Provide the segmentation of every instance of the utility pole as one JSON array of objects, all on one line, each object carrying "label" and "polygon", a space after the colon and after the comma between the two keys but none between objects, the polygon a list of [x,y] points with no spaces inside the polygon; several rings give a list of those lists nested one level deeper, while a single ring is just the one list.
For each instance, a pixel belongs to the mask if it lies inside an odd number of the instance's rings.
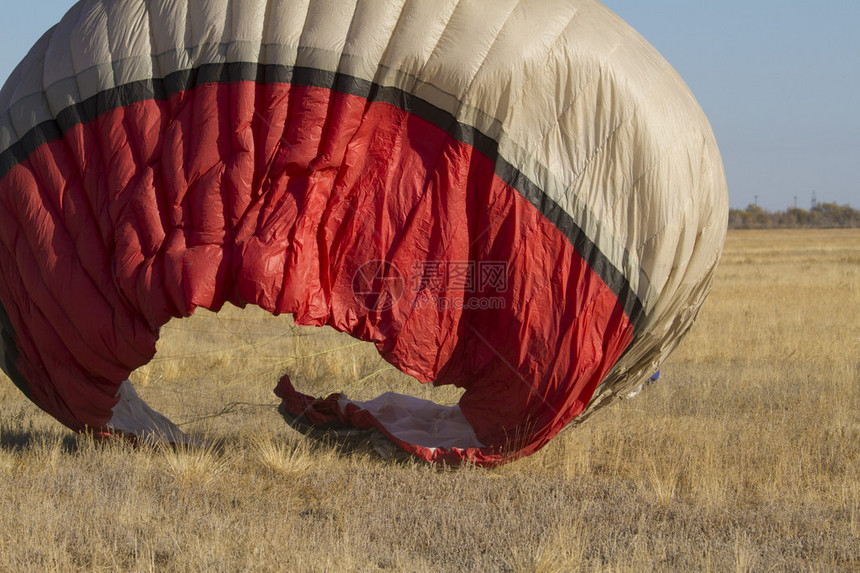
[{"label": "utility pole", "polygon": [[812,192],[811,205],[812,210],[813,208],[814,210],[817,205],[817,202],[815,190],[813,190]]}]

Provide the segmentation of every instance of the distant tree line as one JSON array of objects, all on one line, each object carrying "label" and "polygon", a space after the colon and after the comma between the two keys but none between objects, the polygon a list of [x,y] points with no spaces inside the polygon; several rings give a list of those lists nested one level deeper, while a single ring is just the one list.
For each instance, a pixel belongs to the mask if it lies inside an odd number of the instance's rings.
[{"label": "distant tree line", "polygon": [[730,209],[728,225],[730,229],[806,228],[841,228],[860,227],[860,211],[854,209],[848,205],[839,205],[835,203],[820,202],[808,210],[795,207],[791,207],[785,211],[770,212],[757,205],[751,204],[745,209]]}]

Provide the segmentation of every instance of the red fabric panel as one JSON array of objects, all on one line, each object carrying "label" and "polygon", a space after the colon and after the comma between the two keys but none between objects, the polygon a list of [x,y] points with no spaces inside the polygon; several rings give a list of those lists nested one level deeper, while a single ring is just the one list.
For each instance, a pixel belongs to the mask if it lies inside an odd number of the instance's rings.
[{"label": "red fabric panel", "polygon": [[[386,359],[421,381],[467,388],[460,406],[488,451],[467,455],[491,463],[535,451],[584,409],[595,388],[632,339],[632,328],[612,293],[575,251],[566,238],[515,190],[494,176],[494,162],[431,124],[396,107],[318,88],[245,83],[204,85],[161,102],[149,101],[118,109],[67,133],[64,139],[41,146],[0,182],[0,217],[16,223],[2,226],[0,295],[13,323],[21,352],[18,367],[30,383],[35,402],[72,428],[106,424],[118,384],[153,355],[158,328],[174,316],[189,316],[197,306],[218,309],[226,302],[259,305],[273,313],[291,312],[300,324],[329,325],[375,344]],[[506,283],[479,284],[479,266],[472,285],[451,276],[468,263],[501,265]],[[373,269],[374,261],[387,261],[379,273],[366,275],[392,299],[385,303],[356,294],[356,277]],[[443,281],[420,279],[434,262],[444,266]],[[290,394],[288,381],[278,386],[279,396]],[[481,301],[493,301],[494,310],[480,309]]]}]

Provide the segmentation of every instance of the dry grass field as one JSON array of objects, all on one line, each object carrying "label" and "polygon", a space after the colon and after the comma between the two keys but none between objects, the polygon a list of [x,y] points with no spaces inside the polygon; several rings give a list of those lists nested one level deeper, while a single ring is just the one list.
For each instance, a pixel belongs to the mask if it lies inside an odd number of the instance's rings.
[{"label": "dry grass field", "polygon": [[456,401],[456,392],[421,387],[388,367],[366,346],[326,330],[296,329],[287,318],[271,319],[258,312],[232,310],[171,323],[164,330],[158,357],[133,378],[142,396],[193,435],[208,439],[209,446],[179,449],[98,442],[72,434],[27,402],[7,380],[0,381],[0,570],[341,571],[405,570],[554,571],[682,570],[687,571],[860,570],[860,230],[731,231],[714,291],[689,337],[663,367],[661,379],[634,399],[608,407],[534,456],[494,470],[443,469],[310,443],[282,423],[271,389],[281,371],[290,371],[299,388],[320,393],[342,390],[355,397],[369,397],[385,389],[422,391],[440,401]]}]

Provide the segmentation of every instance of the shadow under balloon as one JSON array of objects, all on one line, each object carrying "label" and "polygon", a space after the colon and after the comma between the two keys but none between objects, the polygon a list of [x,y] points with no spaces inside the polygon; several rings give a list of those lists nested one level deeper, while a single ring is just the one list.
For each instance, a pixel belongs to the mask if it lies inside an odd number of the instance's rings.
[{"label": "shadow under balloon", "polygon": [[[64,432],[49,428],[43,429],[31,427],[17,428],[4,423],[0,429],[0,452],[17,455],[33,452],[58,449],[62,455],[76,455],[88,450],[120,447],[132,450],[163,449],[176,451],[206,449],[217,454],[223,454],[244,440],[236,437],[192,438],[184,443],[162,442],[138,439],[130,435],[101,436],[90,433]],[[335,423],[322,427],[312,425],[302,417],[293,415],[281,407],[279,412],[286,422],[288,427],[302,435],[304,445],[309,451],[318,453],[329,452],[345,457],[360,453],[368,454],[372,457],[394,463],[401,463],[417,459],[391,442],[377,430],[361,430]]]},{"label": "shadow under balloon", "polygon": [[33,450],[48,445],[58,444],[64,454],[74,454],[80,450],[80,436],[70,433],[61,437],[55,432],[47,430],[20,430],[5,428],[0,433],[0,450],[11,453]]}]

